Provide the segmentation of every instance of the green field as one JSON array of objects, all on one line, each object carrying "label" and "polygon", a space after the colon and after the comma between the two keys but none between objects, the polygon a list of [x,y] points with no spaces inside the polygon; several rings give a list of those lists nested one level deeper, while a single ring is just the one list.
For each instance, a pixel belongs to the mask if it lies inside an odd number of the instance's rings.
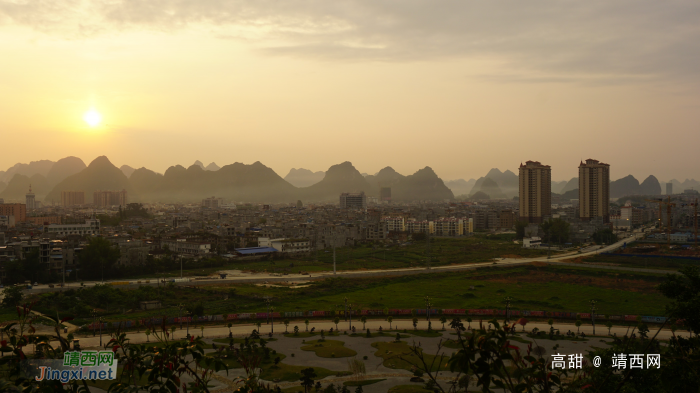
[{"label": "green field", "polygon": [[620,254],[621,256],[615,256],[597,255],[589,257],[583,259],[582,262],[587,263],[595,263],[625,267],[638,268],[665,270],[677,270],[687,266],[700,266],[700,260],[679,259],[669,258],[644,257],[624,256],[624,254]]},{"label": "green field", "polygon": [[[521,245],[513,243],[513,235],[476,234],[475,236],[455,238],[431,238],[431,266],[456,264],[488,262],[495,258],[501,258],[507,256],[533,257],[548,255],[546,250],[523,249]],[[389,245],[367,244],[336,249],[336,270],[348,270],[418,267],[427,265],[427,241],[418,241],[403,245]],[[183,270],[183,276],[205,276],[223,270],[242,270],[260,272],[297,273],[301,271],[310,272],[329,271],[333,269],[333,250],[320,250],[310,256],[260,261],[238,261],[226,264],[221,267],[203,267]],[[163,273],[136,275],[132,277],[139,279],[163,277],[180,277],[180,269]]]},{"label": "green field", "polygon": [[314,340],[312,341],[308,341],[300,348],[305,351],[313,351],[317,356],[325,358],[330,358],[351,357],[357,355],[357,352],[349,348],[346,348],[343,341],[335,340]]},{"label": "green field", "polygon": [[[599,313],[610,314],[663,315],[667,300],[653,288],[664,279],[664,275],[596,269],[586,267],[544,266],[523,265],[511,268],[483,268],[472,271],[428,274],[370,279],[329,279],[312,282],[309,287],[294,289],[283,287],[268,288],[251,284],[214,286],[196,289],[174,286],[163,288],[143,287],[138,290],[124,290],[108,287],[39,295],[35,309],[41,312],[55,314],[55,310],[62,310],[61,315],[77,315],[77,325],[93,322],[89,312],[96,307],[107,320],[119,320],[178,315],[178,304],[192,305],[199,302],[204,315],[265,311],[264,298],[271,295],[276,311],[334,310],[347,297],[355,309],[414,309],[424,307],[424,296],[429,295],[435,308],[470,308],[479,309],[504,308],[503,300],[507,295],[514,299],[512,309],[529,310],[586,312],[591,299],[597,300]],[[157,300],[163,301],[164,309],[152,311],[138,311],[138,300]],[[8,309],[2,316],[11,320],[13,314]],[[200,323],[190,323],[190,329],[197,329]],[[441,327],[435,319],[434,327]]]}]

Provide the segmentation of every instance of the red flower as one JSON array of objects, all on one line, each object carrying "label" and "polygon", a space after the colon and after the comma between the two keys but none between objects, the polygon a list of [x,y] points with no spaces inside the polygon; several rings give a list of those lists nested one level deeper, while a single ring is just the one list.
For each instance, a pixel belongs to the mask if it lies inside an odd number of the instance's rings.
[{"label": "red flower", "polygon": [[116,346],[113,346],[112,350],[115,354],[116,352],[120,347],[119,345],[114,345]]},{"label": "red flower", "polygon": [[593,385],[589,384],[584,386],[580,389],[586,389],[590,387],[593,387],[591,386]]}]

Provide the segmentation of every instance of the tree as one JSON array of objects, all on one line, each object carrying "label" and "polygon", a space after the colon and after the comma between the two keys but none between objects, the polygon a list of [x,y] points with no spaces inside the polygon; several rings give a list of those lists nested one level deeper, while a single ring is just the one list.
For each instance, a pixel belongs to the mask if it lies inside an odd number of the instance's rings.
[{"label": "tree", "polygon": [[317,376],[313,368],[307,368],[301,370],[301,376],[300,380],[301,382],[301,386],[304,387],[304,393],[308,393],[314,385],[314,380]]},{"label": "tree", "polygon": [[604,244],[602,243],[611,244],[617,242],[618,238],[616,234],[609,228],[603,228],[593,233],[592,238],[596,244]]},{"label": "tree", "polygon": [[441,321],[443,330],[445,330],[445,326],[444,326],[447,321],[447,320],[446,316],[442,315],[440,318],[440,323]]},{"label": "tree", "polygon": [[174,334],[176,330],[177,329],[175,325],[172,325],[170,328],[171,333],[171,337],[174,341]]},{"label": "tree", "polygon": [[525,234],[525,230],[528,224],[527,222],[521,221],[516,221],[515,225],[516,237],[517,240],[521,240],[524,238]]},{"label": "tree", "polygon": [[539,225],[544,233],[546,242],[549,243],[555,241],[560,244],[568,241],[570,232],[570,224],[567,222],[559,218],[555,218],[546,221]]},{"label": "tree", "polygon": [[613,326],[613,325],[612,321],[607,321],[605,324],[605,325],[608,329],[609,335],[611,335],[611,329]]},{"label": "tree", "polygon": [[680,269],[678,274],[668,274],[664,282],[658,286],[658,290],[672,301],[666,307],[667,315],[672,318],[682,320],[684,325],[689,327],[695,334],[700,334],[700,269],[696,266],[691,266]]},{"label": "tree", "polygon": [[310,322],[307,318],[304,322],[306,327],[305,331],[309,332],[308,331],[308,327]]},{"label": "tree", "polygon": [[390,331],[392,328],[393,317],[391,316],[390,315],[387,319],[387,320],[390,324]]},{"label": "tree", "polygon": [[467,318],[468,325],[468,329],[472,330],[471,329],[471,325],[470,325],[472,321],[472,318],[470,317]]},{"label": "tree", "polygon": [[285,333],[289,332],[287,330],[287,329],[290,322],[288,319],[285,319],[283,323],[284,323],[285,327]]},{"label": "tree", "polygon": [[414,317],[412,320],[413,326],[415,331],[416,329],[417,331],[418,318]]},{"label": "tree", "polygon": [[360,320],[363,324],[363,330],[365,330],[365,325],[367,321],[367,317],[366,316],[362,316],[360,319]]},{"label": "tree", "polygon": [[120,253],[119,249],[111,244],[107,239],[100,237],[92,237],[85,248],[81,252],[79,256],[80,269],[81,277],[96,279],[108,278],[113,275],[116,263],[120,257]]},{"label": "tree", "polygon": [[146,328],[145,333],[147,337],[147,342],[151,342],[150,341],[151,330]]},{"label": "tree", "polygon": [[577,328],[577,333],[581,332],[580,331],[580,327],[582,324],[582,322],[580,318],[577,318],[576,322],[575,320],[575,325]]},{"label": "tree", "polygon": [[20,286],[11,286],[3,289],[3,293],[2,306],[7,308],[14,307],[19,305],[23,297],[23,288]]},{"label": "tree", "polygon": [[338,325],[340,321],[339,317],[336,316],[333,320],[333,324],[334,323],[336,327],[336,332],[338,329]]}]

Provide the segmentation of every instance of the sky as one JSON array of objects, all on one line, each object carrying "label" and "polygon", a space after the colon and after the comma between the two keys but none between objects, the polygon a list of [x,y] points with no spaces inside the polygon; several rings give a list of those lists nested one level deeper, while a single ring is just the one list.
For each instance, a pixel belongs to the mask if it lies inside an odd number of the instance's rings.
[{"label": "sky", "polygon": [[[373,174],[387,165],[406,175],[430,165],[442,179],[479,178],[495,167],[516,172],[520,162],[535,160],[552,166],[552,179],[561,180],[576,176],[579,162],[590,157],[610,164],[613,180],[631,174],[641,180],[653,173],[659,180],[700,178],[700,66],[700,2],[635,0],[604,1],[340,0],[229,1],[215,0],[0,0],[0,123],[2,171],[18,162],[77,156],[87,162],[104,154],[117,166],[145,167],[163,173],[171,164],[189,166],[196,160],[220,165],[260,161],[284,177],[291,168],[323,169],[350,160],[359,171]],[[90,109],[99,113],[103,121],[93,128],[82,119]]]}]

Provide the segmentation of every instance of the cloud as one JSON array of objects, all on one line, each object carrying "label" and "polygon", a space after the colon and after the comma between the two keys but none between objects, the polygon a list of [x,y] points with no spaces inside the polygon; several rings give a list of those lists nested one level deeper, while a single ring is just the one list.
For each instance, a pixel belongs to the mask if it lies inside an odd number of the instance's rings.
[{"label": "cloud", "polygon": [[220,0],[68,0],[52,1],[38,0],[14,1],[0,0],[0,14],[14,23],[31,26],[36,30],[65,37],[97,36],[106,32],[140,30],[170,31],[204,26],[212,30],[212,37],[245,39],[265,54],[335,60],[372,61],[429,61],[444,58],[487,58],[523,72],[522,80],[539,80],[534,74],[545,74],[544,81],[586,78],[616,79],[620,81],[659,80],[677,80],[694,83],[699,80],[700,48],[700,3],[694,0],[659,1],[655,0],[528,1],[482,0],[362,0],[355,1],[301,0],[224,1]]}]

